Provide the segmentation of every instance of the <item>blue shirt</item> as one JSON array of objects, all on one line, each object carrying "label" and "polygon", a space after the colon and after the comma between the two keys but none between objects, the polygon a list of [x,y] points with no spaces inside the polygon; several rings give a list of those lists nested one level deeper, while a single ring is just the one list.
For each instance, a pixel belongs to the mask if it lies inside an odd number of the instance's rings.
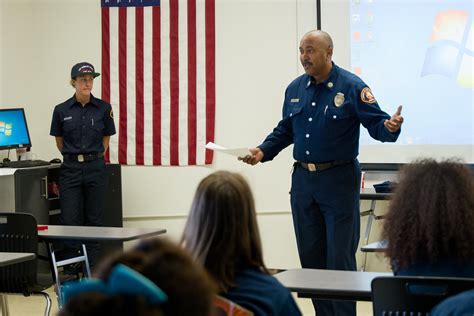
[{"label": "blue shirt", "polygon": [[442,302],[435,306],[435,308],[431,311],[430,315],[435,316],[470,316],[474,315],[474,289],[472,290],[466,291],[454,296],[450,297],[446,299]]},{"label": "blue shirt", "polygon": [[104,151],[103,142],[103,137],[116,134],[111,105],[91,95],[90,102],[83,106],[76,100],[75,96],[56,106],[54,110],[51,124],[50,135],[64,137],[64,146],[62,150],[62,154],[84,154],[89,153],[96,154]]},{"label": "blue shirt", "polygon": [[253,312],[255,316],[273,315],[276,316],[299,316],[301,314],[290,292],[273,277],[260,271],[255,268],[246,268],[237,272],[234,280],[235,286],[222,295],[226,298]]},{"label": "blue shirt", "polygon": [[272,160],[278,153],[289,145],[294,143],[293,158],[298,161],[319,163],[337,160],[353,160],[358,156],[360,124],[367,128],[372,137],[383,142],[395,142],[401,132],[391,133],[382,125],[386,119],[390,119],[389,115],[381,110],[367,85],[357,76],[339,67],[333,63],[328,79],[321,83],[315,83],[314,78],[305,74],[295,79],[286,89],[282,115],[283,117],[271,134],[258,147],[263,151],[264,155],[262,162]]},{"label": "blue shirt", "polygon": [[470,262],[460,262],[454,259],[446,259],[438,262],[429,264],[421,263],[414,264],[404,268],[398,269],[395,264],[391,264],[394,266],[394,274],[401,276],[421,276],[448,277],[453,277],[474,278],[474,260]]}]

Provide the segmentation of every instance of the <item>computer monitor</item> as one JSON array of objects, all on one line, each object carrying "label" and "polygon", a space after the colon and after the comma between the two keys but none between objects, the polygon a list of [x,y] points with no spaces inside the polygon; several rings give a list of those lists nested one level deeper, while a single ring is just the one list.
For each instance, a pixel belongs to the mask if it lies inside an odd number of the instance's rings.
[{"label": "computer monitor", "polygon": [[0,109],[0,149],[23,148],[27,148],[32,146],[30,138],[24,110],[23,108],[15,108],[13,109]]}]

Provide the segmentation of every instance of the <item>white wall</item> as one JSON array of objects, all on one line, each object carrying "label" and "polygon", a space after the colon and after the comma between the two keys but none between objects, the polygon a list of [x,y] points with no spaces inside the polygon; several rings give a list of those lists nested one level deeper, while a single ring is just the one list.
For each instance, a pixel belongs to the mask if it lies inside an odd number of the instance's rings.
[{"label": "white wall", "polygon": [[[228,146],[253,146],[259,144],[276,124],[280,117],[284,90],[288,83],[302,72],[298,59],[298,46],[301,35],[316,27],[315,0],[216,0],[216,143]],[[100,0],[0,0],[0,46],[0,107],[25,107],[33,145],[32,150],[41,160],[60,156],[49,133],[51,117],[54,106],[72,95],[74,90],[68,84],[71,65],[80,61],[89,61],[101,70]],[[172,238],[179,239],[196,185],[204,176],[217,169],[228,169],[243,173],[250,182],[255,196],[267,264],[271,267],[284,268],[299,266],[289,204],[290,173],[292,162],[290,147],[278,156],[273,162],[251,167],[226,156],[217,154],[213,165],[206,167],[122,167],[124,217],[126,226],[158,226],[166,228]],[[347,58],[347,52],[337,50],[338,42],[348,40],[339,37],[336,42],[336,60]],[[95,85],[94,94],[100,96],[100,76]],[[346,20],[346,13],[336,11],[339,21]]]}]

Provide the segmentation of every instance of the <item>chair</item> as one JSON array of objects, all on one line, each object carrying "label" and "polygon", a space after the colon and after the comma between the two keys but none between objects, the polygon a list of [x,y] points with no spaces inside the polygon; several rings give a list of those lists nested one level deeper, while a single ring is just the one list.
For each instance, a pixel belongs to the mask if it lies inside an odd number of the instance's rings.
[{"label": "chair", "polygon": [[371,284],[374,316],[403,315],[409,315],[424,316],[428,315],[433,307],[448,297],[474,288],[474,279],[466,278],[423,277],[380,277],[374,278]]},{"label": "chair", "polygon": [[216,309],[215,311],[215,315],[218,316],[252,316],[253,314],[252,312],[233,302],[221,296],[217,295],[214,299],[213,304]]},{"label": "chair", "polygon": [[[0,251],[5,252],[24,252],[38,254],[38,238],[36,218],[33,215],[25,213],[0,213]],[[0,267],[0,293],[17,294],[21,294],[25,296],[36,295],[42,295],[46,300],[46,306],[44,314],[46,316],[50,315],[51,305],[51,299],[47,293],[42,291],[49,287],[53,284],[51,283],[42,285],[37,282],[37,258],[33,260],[14,264],[8,266]],[[8,306],[3,305],[3,315],[8,315]],[[3,298],[4,304],[7,301]]]}]

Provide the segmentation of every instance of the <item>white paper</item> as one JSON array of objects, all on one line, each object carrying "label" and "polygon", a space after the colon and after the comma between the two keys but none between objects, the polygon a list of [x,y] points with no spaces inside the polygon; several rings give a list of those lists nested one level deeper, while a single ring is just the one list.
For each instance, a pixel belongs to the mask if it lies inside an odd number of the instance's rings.
[{"label": "white paper", "polygon": [[212,150],[224,153],[230,155],[238,157],[244,157],[251,154],[248,148],[226,148],[224,147],[211,142],[209,142],[206,146],[206,148]]}]

